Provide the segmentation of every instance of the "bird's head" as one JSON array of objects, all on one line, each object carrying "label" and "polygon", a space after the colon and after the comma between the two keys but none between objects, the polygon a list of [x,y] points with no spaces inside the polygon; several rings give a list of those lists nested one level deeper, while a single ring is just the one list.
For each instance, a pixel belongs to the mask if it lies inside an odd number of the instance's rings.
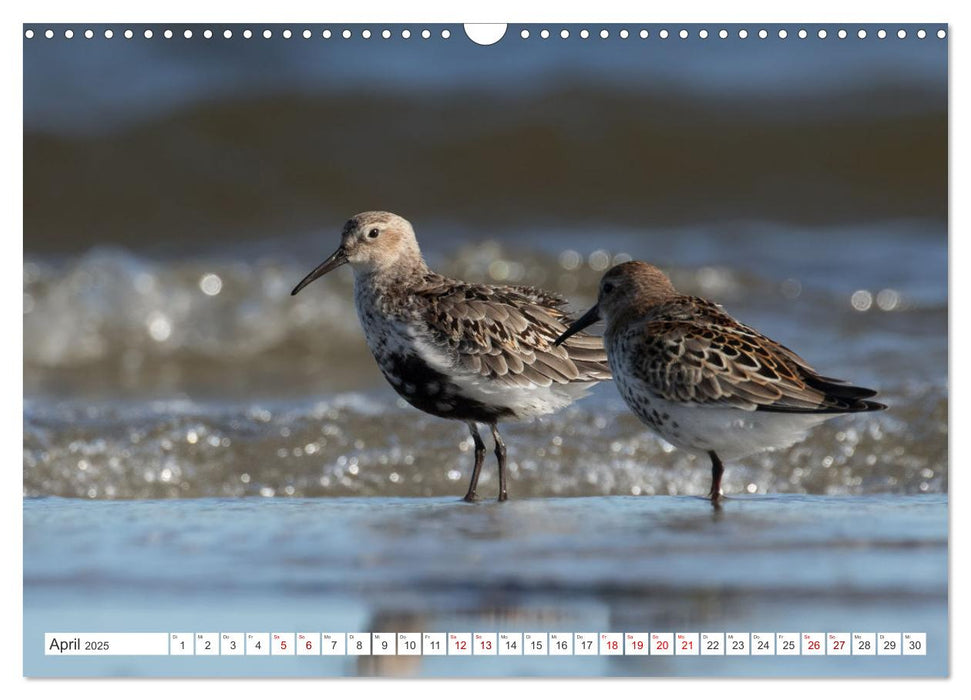
[{"label": "bird's head", "polygon": [[605,320],[608,334],[616,323],[629,316],[637,316],[643,314],[650,307],[663,302],[677,294],[668,277],[657,267],[648,263],[637,261],[630,261],[614,266],[604,274],[599,286],[597,304],[589,310],[566,330],[554,343],[558,345],[577,332],[600,320]]},{"label": "bird's head", "polygon": [[357,274],[381,274],[398,269],[407,270],[424,265],[412,226],[406,219],[390,212],[370,211],[355,215],[345,223],[341,235],[341,243],[336,251],[303,279],[291,293],[296,294],[313,281],[334,269],[348,263],[352,266]]}]

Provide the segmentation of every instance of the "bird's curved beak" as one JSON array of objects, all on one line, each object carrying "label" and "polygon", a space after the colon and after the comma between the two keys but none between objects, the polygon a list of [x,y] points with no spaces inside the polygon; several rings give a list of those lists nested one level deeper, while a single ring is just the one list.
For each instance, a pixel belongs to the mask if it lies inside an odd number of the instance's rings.
[{"label": "bird's curved beak", "polygon": [[348,262],[347,255],[345,248],[341,246],[328,258],[319,265],[311,272],[292,290],[291,295],[295,295],[312,282],[327,273]]},{"label": "bird's curved beak", "polygon": [[586,328],[600,320],[600,316],[599,305],[595,305],[577,320],[563,333],[554,341],[554,346],[559,346],[567,339],[576,333]]}]

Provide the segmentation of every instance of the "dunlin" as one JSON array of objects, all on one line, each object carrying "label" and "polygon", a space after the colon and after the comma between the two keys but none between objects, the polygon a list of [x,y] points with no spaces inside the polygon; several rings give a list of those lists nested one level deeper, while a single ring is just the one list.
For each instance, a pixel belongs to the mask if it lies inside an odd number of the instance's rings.
[{"label": "dunlin", "polygon": [[522,419],[550,413],[571,404],[597,382],[611,378],[601,338],[578,333],[560,346],[553,343],[572,320],[565,314],[563,298],[536,288],[465,283],[436,274],[424,262],[410,222],[392,213],[375,211],[358,214],[345,223],[339,248],[297,285],[292,294],[339,266],[349,263],[354,271],[354,301],[370,349],[384,375],[396,392],[413,406],[431,415],[466,422],[475,445],[475,462],[465,501],[474,501],[485,449],[477,424],[490,425],[499,467],[499,501],[507,500],[506,449],[498,430],[499,421]]},{"label": "dunlin", "polygon": [[782,449],[804,438],[809,428],[841,414],[882,410],[886,406],[868,399],[877,392],[820,375],[794,352],[731,317],[718,305],[701,298],[679,294],[661,269],[637,260],[612,267],[601,279],[597,303],[555,341],[558,345],[601,318],[606,322],[604,340],[614,381],[628,406],[645,423],[672,445],[710,458],[713,472],[709,497],[716,506],[721,496],[722,459],[733,460],[768,449]]}]

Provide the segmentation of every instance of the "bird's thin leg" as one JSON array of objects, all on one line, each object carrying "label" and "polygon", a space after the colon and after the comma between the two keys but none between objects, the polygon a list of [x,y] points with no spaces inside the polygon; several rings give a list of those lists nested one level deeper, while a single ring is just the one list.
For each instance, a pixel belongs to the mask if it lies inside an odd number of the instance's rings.
[{"label": "bird's thin leg", "polygon": [[711,488],[709,493],[709,497],[713,505],[717,505],[721,498],[721,480],[724,469],[722,462],[714,451],[708,451],[712,464],[712,477]]},{"label": "bird's thin leg", "polygon": [[506,475],[506,447],[499,434],[497,424],[493,423],[491,426],[492,433],[495,443],[495,452],[498,462],[500,491],[499,489],[498,501],[501,502],[507,500]]},{"label": "bird's thin leg", "polygon": [[463,499],[468,502],[474,502],[476,498],[476,490],[485,452],[485,445],[479,433],[475,422],[470,421],[468,424],[470,432],[474,442],[475,450],[475,461],[471,480],[468,491]]}]

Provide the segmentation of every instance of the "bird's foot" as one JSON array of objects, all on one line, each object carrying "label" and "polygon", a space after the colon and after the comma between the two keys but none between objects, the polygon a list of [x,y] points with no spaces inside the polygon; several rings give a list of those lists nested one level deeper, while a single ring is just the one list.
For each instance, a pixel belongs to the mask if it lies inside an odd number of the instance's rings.
[{"label": "bird's foot", "polygon": [[719,491],[714,491],[707,494],[713,508],[720,509],[723,499],[723,494]]},{"label": "bird's foot", "polygon": [[476,494],[474,491],[470,491],[464,496],[462,500],[469,503],[475,503],[478,499]]},{"label": "bird's foot", "polygon": [[508,498],[507,492],[503,491],[501,491],[497,499],[497,502],[504,502],[509,499]]}]

